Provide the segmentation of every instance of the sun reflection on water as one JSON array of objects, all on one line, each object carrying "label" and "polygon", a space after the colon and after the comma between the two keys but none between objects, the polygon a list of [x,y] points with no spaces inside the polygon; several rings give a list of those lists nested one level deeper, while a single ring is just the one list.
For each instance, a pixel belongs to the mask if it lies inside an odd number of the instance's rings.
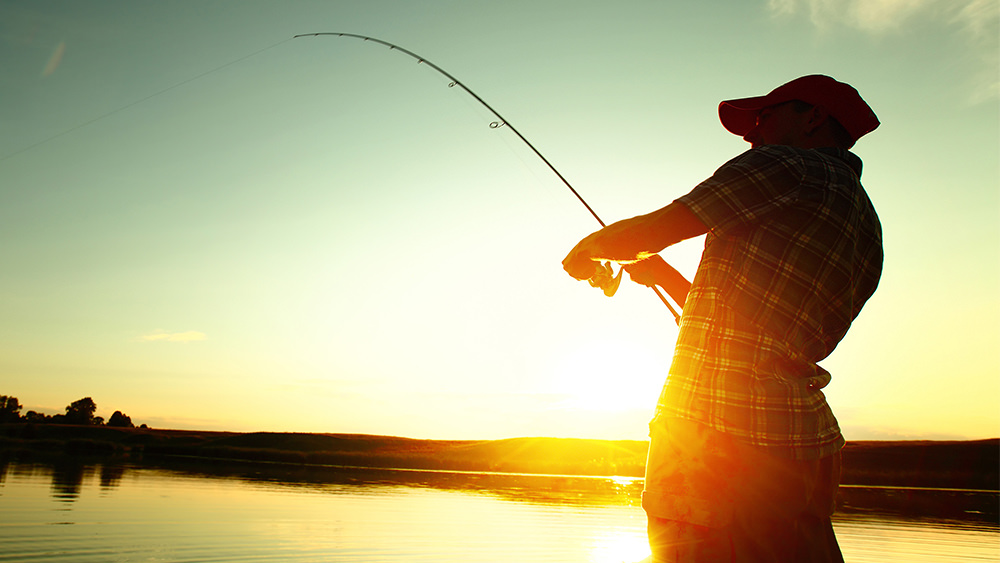
[{"label": "sun reflection on water", "polygon": [[[0,482],[4,499],[0,507],[0,560],[46,559],[55,562],[93,561],[88,555],[98,553],[123,561],[146,559],[151,552],[166,562],[209,558],[220,561],[266,560],[296,562],[415,561],[504,563],[523,562],[649,563],[645,515],[639,504],[640,478],[546,475],[329,469],[319,473],[268,465],[201,466],[180,460],[147,465],[95,466],[82,463],[26,464],[0,461]],[[858,563],[953,563],[994,560],[1000,551],[1000,533],[994,520],[959,521],[909,517],[860,509],[836,514],[834,524],[846,560]],[[850,500],[861,508],[866,506],[856,494]],[[996,493],[986,491],[988,499],[996,503]],[[60,556],[47,557],[55,549]]]},{"label": "sun reflection on water", "polygon": [[590,560],[594,563],[639,563],[649,556],[650,552],[646,535],[633,529],[615,529],[595,537]]}]

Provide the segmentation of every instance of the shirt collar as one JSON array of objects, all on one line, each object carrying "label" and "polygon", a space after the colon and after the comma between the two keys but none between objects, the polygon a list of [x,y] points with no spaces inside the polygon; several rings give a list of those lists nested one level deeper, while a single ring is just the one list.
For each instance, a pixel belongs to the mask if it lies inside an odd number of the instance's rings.
[{"label": "shirt collar", "polygon": [[845,149],[832,147],[824,147],[815,149],[820,152],[837,158],[845,162],[856,174],[860,178],[862,171],[862,162],[860,158],[853,153]]}]

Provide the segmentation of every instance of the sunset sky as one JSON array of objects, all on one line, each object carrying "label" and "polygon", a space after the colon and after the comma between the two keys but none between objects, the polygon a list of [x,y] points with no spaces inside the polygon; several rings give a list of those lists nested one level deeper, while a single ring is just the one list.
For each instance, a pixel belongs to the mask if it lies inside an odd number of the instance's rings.
[{"label": "sunset sky", "polygon": [[[104,418],[117,409],[152,427],[387,434],[422,438],[485,439],[525,436],[643,439],[678,331],[667,309],[646,289],[626,281],[613,299],[563,273],[560,262],[572,246],[599,224],[532,152],[475,100],[428,66],[378,44],[348,38],[292,36],[311,32],[345,32],[376,37],[414,51],[448,71],[497,109],[548,158],[607,222],[651,211],[685,193],[748,145],[722,128],[715,109],[721,99],[758,95],[803,74],[826,73],[857,87],[883,123],[854,147],[865,164],[862,180],[883,222],[886,258],[882,283],[843,343],[823,364],[834,376],[826,392],[848,440],[903,438],[980,438],[1000,436],[1000,18],[995,0],[466,1],[418,0],[91,2],[0,1],[0,394],[16,396],[27,409],[55,413],[79,398],[92,396]],[[682,272],[693,275],[704,240],[695,238],[663,253]]]}]

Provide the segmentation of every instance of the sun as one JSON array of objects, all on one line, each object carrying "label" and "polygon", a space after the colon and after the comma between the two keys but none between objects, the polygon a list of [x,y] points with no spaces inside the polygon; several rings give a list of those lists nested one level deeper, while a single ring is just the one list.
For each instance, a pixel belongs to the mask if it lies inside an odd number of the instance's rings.
[{"label": "sun", "polygon": [[561,398],[561,405],[564,409],[610,413],[632,411],[639,409],[649,410],[654,403],[663,383],[667,367],[662,357],[656,353],[624,339],[602,336],[599,342],[590,339],[577,342],[561,350],[554,364],[547,391]]}]

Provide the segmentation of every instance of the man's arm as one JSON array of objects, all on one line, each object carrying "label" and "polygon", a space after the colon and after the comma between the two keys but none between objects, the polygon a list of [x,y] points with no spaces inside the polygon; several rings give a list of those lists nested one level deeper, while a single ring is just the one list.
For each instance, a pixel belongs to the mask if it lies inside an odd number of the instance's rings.
[{"label": "man's arm", "polygon": [[598,261],[608,260],[624,263],[630,263],[650,257],[666,247],[707,232],[709,228],[685,206],[677,201],[651,213],[616,222],[586,237],[578,243],[563,261],[563,267],[572,276],[578,279],[588,279],[594,275]]}]

